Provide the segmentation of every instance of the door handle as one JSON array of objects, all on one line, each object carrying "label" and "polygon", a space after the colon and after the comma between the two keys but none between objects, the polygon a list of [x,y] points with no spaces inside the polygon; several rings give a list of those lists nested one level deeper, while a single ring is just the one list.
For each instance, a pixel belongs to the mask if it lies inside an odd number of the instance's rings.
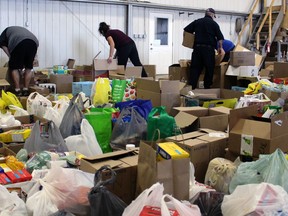
[{"label": "door handle", "polygon": [[150,48],[150,50],[153,50],[153,48]]}]

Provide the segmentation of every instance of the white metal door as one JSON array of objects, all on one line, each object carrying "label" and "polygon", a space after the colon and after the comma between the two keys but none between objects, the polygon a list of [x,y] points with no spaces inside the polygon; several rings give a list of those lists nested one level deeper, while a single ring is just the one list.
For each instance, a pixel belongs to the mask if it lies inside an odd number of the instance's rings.
[{"label": "white metal door", "polygon": [[150,13],[149,37],[149,64],[156,65],[156,74],[168,74],[168,68],[172,63],[173,56],[172,55],[172,24],[173,18],[172,14]]}]

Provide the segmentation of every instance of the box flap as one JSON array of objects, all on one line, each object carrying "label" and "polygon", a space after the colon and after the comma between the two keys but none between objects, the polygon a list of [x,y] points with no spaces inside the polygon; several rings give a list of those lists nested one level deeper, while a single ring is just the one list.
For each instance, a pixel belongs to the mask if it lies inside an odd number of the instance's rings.
[{"label": "box flap", "polygon": [[258,112],[258,107],[257,105],[253,105],[253,106],[244,107],[244,108],[235,109],[230,111],[229,122],[229,129],[231,130],[237,122],[238,120],[242,118],[243,119],[250,119],[252,115],[253,116],[256,116]]},{"label": "box flap", "polygon": [[264,139],[271,139],[270,132],[271,129],[270,124],[269,122],[264,122],[247,119],[239,119],[230,132],[231,133],[242,135],[251,135],[254,137]]},{"label": "box flap", "polygon": [[212,131],[214,132],[209,132],[209,133],[202,136],[198,137],[198,139],[203,140],[209,142],[225,139],[229,138],[228,137],[228,134],[224,132],[220,131]]},{"label": "box flap", "polygon": [[159,81],[160,83],[161,93],[179,93],[180,95],[180,81],[176,80],[161,80]]},{"label": "box flap", "polygon": [[179,142],[184,140],[198,138],[196,137],[202,136],[206,134],[207,133],[203,131],[203,132],[199,130],[200,131],[195,131],[187,133],[181,134],[176,136],[172,136],[167,138],[166,139],[170,141]]},{"label": "box flap", "polygon": [[138,164],[138,155],[134,155],[134,156],[127,157],[120,159],[120,160],[124,162],[130,166],[137,166]]},{"label": "box flap", "polygon": [[190,125],[199,118],[195,116],[187,113],[185,112],[179,112],[174,118],[176,122],[177,126],[180,126],[178,127],[182,128],[186,127]]},{"label": "box flap", "polygon": [[140,66],[136,66],[138,67],[126,67],[125,76],[128,77],[141,77],[142,73],[142,67]]},{"label": "box flap", "polygon": [[0,67],[0,79],[6,79],[8,68],[6,67]]},{"label": "box flap", "polygon": [[207,128],[220,131],[226,131],[228,126],[228,115],[226,114],[221,114],[217,115],[211,115],[207,116],[199,117],[199,127],[202,128]]},{"label": "box flap", "polygon": [[160,83],[157,81],[156,81],[150,79],[140,78],[136,78],[137,88],[138,89],[146,90],[148,91],[152,91],[158,93],[160,93]]},{"label": "box flap", "polygon": [[209,115],[213,115],[224,114],[228,114],[229,116],[230,112],[231,109],[226,107],[220,106],[218,107],[209,108]]},{"label": "box flap", "polygon": [[207,116],[209,111],[208,112],[208,108],[197,106],[193,107],[174,107],[174,109],[180,111],[196,116],[196,117]]},{"label": "box flap", "polygon": [[119,150],[121,151],[116,151],[103,154],[90,157],[86,157],[82,159],[84,160],[97,162],[95,161],[99,160],[107,159],[113,159],[117,158],[117,159],[133,155],[134,152],[135,154],[135,150]]},{"label": "box flap", "polygon": [[225,99],[238,98],[239,100],[239,98],[244,96],[244,93],[239,91],[237,91],[226,89],[221,89],[220,92],[220,98]]}]

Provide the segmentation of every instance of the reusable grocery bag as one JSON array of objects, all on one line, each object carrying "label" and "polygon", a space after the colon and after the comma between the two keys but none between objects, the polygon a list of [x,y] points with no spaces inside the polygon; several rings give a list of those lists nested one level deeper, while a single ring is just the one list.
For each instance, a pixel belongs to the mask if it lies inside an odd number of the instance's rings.
[{"label": "reusable grocery bag", "polygon": [[121,102],[123,98],[125,89],[126,87],[126,80],[113,79],[112,82],[112,98],[113,102]]},{"label": "reusable grocery bag", "polygon": [[147,125],[147,140],[150,141],[156,141],[152,139],[153,135],[156,130],[160,130],[160,138],[163,139],[171,136],[176,135],[178,130],[177,127],[174,117],[170,116],[166,111],[166,109],[164,106],[154,107],[151,111],[148,116]]},{"label": "reusable grocery bag", "polygon": [[137,99],[136,100],[132,100],[123,102],[119,102],[115,104],[115,107],[120,109],[120,111],[122,110],[126,107],[133,107],[143,118],[147,120],[148,116],[152,109],[153,108],[151,100],[147,100]]},{"label": "reusable grocery bag", "polygon": [[112,110],[109,108],[92,108],[89,112],[85,113],[85,117],[93,128],[95,134],[97,138],[97,140],[104,154],[112,151],[112,149],[110,145],[110,141],[112,132]]},{"label": "reusable grocery bag", "polygon": [[137,178],[136,193],[139,194],[146,189],[150,187],[157,182],[163,183],[164,187],[164,193],[170,194],[174,197],[180,200],[188,200],[189,196],[190,164],[190,158],[182,158],[157,161],[157,142],[150,142],[141,140],[140,144],[138,161]]},{"label": "reusable grocery bag", "polygon": [[132,79],[126,79],[126,86],[123,97],[123,101],[127,101],[134,100],[137,98],[136,89],[136,83],[134,78],[130,78]]},{"label": "reusable grocery bag", "polygon": [[126,144],[133,144],[137,147],[138,147],[141,139],[145,139],[146,136],[147,126],[146,120],[142,117],[140,115],[133,107],[126,107],[121,111],[120,115],[117,120],[112,131],[111,140],[110,142],[111,144],[112,149],[124,149],[126,148]]},{"label": "reusable grocery bag", "polygon": [[[89,201],[91,209],[91,216],[113,216],[121,216],[123,212],[127,205],[118,197],[107,189],[106,186],[107,185],[111,184],[115,181],[116,177],[116,173],[111,168],[107,166],[103,166],[95,173],[94,184],[94,186],[89,193],[88,196]],[[111,173],[111,177],[105,180],[102,180],[102,173],[106,172],[105,176],[106,174],[107,176],[107,172]]]},{"label": "reusable grocery bag", "polygon": [[53,121],[48,122],[48,130],[46,131],[41,131],[40,128],[40,124],[39,120],[37,120],[33,127],[30,135],[26,140],[24,146],[24,148],[29,152],[27,153],[34,152],[39,152],[47,150],[50,151],[64,152],[68,151],[68,149],[62,136],[58,128],[54,123]]},{"label": "reusable grocery bag", "polygon": [[[84,107],[83,102],[81,97],[78,97],[78,93],[77,95],[73,96],[67,109],[66,110],[60,125],[59,128],[60,131],[64,139],[68,137],[68,136],[81,134],[81,122],[84,117],[82,110],[84,110]],[[76,101],[77,97],[78,99],[78,104]]]}]

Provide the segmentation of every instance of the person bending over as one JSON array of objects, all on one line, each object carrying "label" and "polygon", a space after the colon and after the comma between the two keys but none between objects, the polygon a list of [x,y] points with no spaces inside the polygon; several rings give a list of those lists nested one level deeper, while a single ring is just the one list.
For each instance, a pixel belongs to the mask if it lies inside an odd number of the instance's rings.
[{"label": "person bending over", "polygon": [[[32,75],[33,63],[39,44],[38,40],[35,35],[25,28],[18,26],[10,26],[3,31],[0,36],[0,46],[9,58],[9,64],[8,62],[9,71],[11,71],[12,78],[15,86],[15,94],[18,96],[28,96],[29,94],[28,89],[29,85]],[[24,84],[21,92],[20,85],[20,74],[24,68],[25,69],[24,76]]]},{"label": "person bending over", "polygon": [[99,29],[98,29],[100,34],[105,37],[110,47],[109,54],[108,63],[111,63],[115,49],[117,50],[117,52],[116,56],[118,61],[118,65],[122,65],[126,68],[127,63],[129,58],[134,66],[142,66],[142,72],[141,76],[143,77],[147,77],[147,74],[140,61],[137,49],[135,43],[131,38],[121,31],[116,29],[110,29],[110,26],[105,23],[106,22],[101,22],[99,25]]}]

